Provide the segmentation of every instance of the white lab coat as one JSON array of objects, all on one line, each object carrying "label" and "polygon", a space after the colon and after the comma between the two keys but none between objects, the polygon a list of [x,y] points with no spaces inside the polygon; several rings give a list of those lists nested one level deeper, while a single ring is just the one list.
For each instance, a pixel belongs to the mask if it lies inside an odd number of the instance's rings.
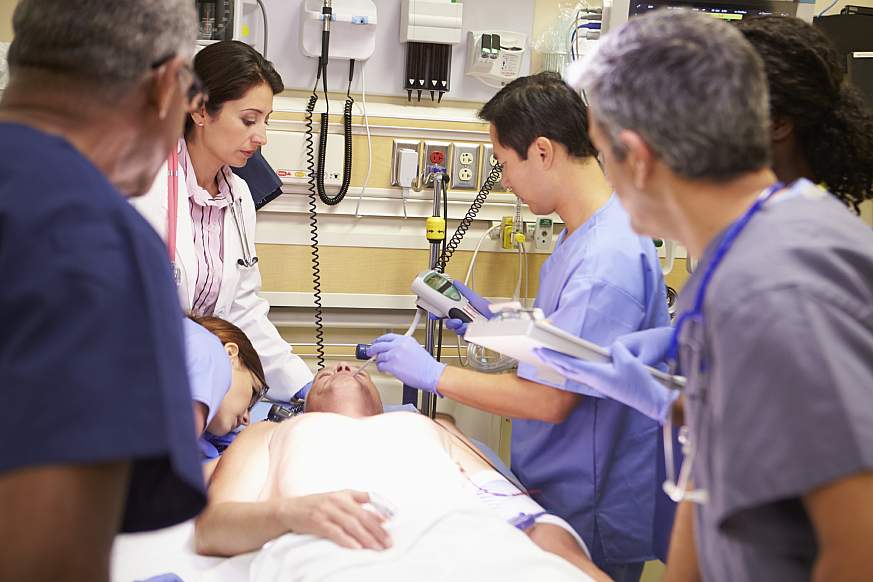
[{"label": "white lab coat", "polygon": [[[230,207],[225,209],[223,242],[224,246],[223,272],[214,315],[235,324],[246,333],[261,358],[271,399],[287,400],[313,378],[312,372],[299,356],[295,355],[268,318],[269,304],[259,294],[261,279],[258,264],[249,269],[238,265],[237,260],[243,256],[241,243]],[[178,179],[178,195],[176,263],[181,273],[179,292],[182,308],[188,313],[192,308],[197,269],[189,198],[184,173],[180,167]],[[167,165],[163,164],[154,184],[147,194],[131,199],[133,204],[166,242],[167,235],[168,209],[168,190]],[[232,173],[231,187],[234,200],[241,200],[243,221],[250,246],[251,255],[255,256],[255,207],[248,187],[244,180]]]}]

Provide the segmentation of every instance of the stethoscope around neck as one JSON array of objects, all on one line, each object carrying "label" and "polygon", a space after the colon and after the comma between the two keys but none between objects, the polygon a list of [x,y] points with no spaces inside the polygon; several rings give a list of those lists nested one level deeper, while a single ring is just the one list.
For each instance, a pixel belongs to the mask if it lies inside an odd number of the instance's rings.
[{"label": "stethoscope around neck", "polygon": [[[678,367],[680,340],[683,330],[689,322],[696,321],[700,327],[697,331],[702,333],[704,322],[703,316],[705,295],[715,271],[736,240],[756,213],[784,186],[781,182],[776,182],[764,190],[747,210],[728,230],[716,249],[704,273],[697,291],[692,309],[680,315],[676,322],[668,351],[668,362],[670,362],[670,377],[674,378],[679,371]],[[663,485],[664,492],[675,502],[687,501],[700,504],[706,503],[708,499],[708,492],[702,488],[689,489],[694,461],[696,456],[696,444],[687,424],[680,427],[678,437],[684,457],[677,478],[674,462],[672,413],[668,413],[663,428],[663,439],[667,479]],[[702,381],[706,366],[702,336],[688,339],[687,345],[695,354],[693,358],[693,377],[681,372],[688,377],[688,385],[698,384]]]},{"label": "stethoscope around neck", "polygon": [[[176,262],[176,247],[177,231],[179,158],[179,151],[174,148],[168,160],[168,208],[167,241],[168,254],[173,268],[173,273],[177,286],[181,284],[181,271]],[[232,218],[238,235],[243,256],[236,261],[239,269],[252,269],[258,264],[258,257],[252,252],[249,242],[242,213],[242,200],[235,196],[226,175],[222,171],[222,176],[228,188],[231,200],[229,206]]]}]

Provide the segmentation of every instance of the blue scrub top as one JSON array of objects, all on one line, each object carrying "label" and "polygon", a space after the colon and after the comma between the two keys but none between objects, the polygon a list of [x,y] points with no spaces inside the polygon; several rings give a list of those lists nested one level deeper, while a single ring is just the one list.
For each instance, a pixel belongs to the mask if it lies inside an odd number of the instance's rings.
[{"label": "blue scrub top", "polygon": [[207,408],[206,427],[214,417],[231,384],[232,376],[230,360],[219,338],[203,327],[186,317],[183,321],[185,337],[186,363],[193,401],[202,402]]},{"label": "blue scrub top", "polygon": [[195,516],[205,504],[205,493],[195,440],[190,394],[184,360],[182,316],[164,245],[158,235],[90,161],[64,139],[21,125],[0,122],[0,303],[0,394],[3,398],[3,421],[0,425],[0,474],[30,467],[130,461],[130,480],[122,530],[139,531],[164,527]]},{"label": "blue scrub top", "polygon": [[[653,558],[653,526],[657,478],[656,474],[659,428],[656,422],[620,403],[606,398],[590,387],[571,380],[555,381],[553,376],[544,376],[531,364],[519,364],[519,377],[586,396],[562,424],[530,420],[513,420],[511,456],[513,470],[542,506],[567,520],[587,543],[597,564],[635,563]],[[541,269],[539,290],[535,303],[557,327],[600,345],[608,345],[620,335],[649,328],[669,325],[665,286],[653,241],[633,233],[627,216],[614,194],[591,218],[568,237],[563,231],[552,254]]]}]

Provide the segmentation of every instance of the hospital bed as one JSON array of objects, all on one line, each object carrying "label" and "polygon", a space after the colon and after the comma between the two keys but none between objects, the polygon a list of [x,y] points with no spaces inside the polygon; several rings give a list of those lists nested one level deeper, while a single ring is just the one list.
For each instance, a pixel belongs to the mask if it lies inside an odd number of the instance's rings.
[{"label": "hospital bed", "polygon": [[[235,582],[253,579],[253,571],[264,568],[263,562],[267,561],[261,554],[280,542],[286,544],[302,544],[300,540],[311,537],[289,534],[267,544],[261,551],[228,558],[218,558],[198,555],[194,547],[194,520],[155,532],[119,535],[116,539],[112,555],[111,578],[112,582],[130,582],[136,580],[144,580],[163,574],[174,573],[185,582]],[[482,491],[496,491],[503,487],[508,493],[514,487],[496,471],[487,471],[473,477],[470,488],[482,502],[487,511],[500,511],[494,508],[508,498],[517,502],[527,498],[510,498],[488,495]],[[483,453],[515,482],[518,481],[501,462],[494,452],[477,442]],[[496,519],[496,513],[490,517],[501,522],[494,535],[498,538],[505,533],[505,521]],[[386,413],[409,410],[409,405],[405,407],[397,406],[386,406]],[[319,551],[303,544],[302,548],[295,547],[294,552]],[[266,415],[266,410],[260,409],[253,412],[253,420]],[[491,542],[483,542],[477,537],[477,545],[492,543],[500,543],[496,538]],[[513,515],[518,514],[519,508],[507,509]],[[543,516],[541,520],[548,522],[553,516]],[[452,532],[446,539],[456,536],[458,532]],[[299,579],[292,576],[288,580]]]}]

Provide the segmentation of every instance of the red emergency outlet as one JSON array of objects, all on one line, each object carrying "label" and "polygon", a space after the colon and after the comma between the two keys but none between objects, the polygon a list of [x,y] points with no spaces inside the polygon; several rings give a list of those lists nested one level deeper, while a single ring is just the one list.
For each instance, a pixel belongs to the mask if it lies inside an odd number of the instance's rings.
[{"label": "red emergency outlet", "polygon": [[443,165],[445,160],[445,156],[444,152],[437,150],[430,152],[430,161],[432,164]]}]

